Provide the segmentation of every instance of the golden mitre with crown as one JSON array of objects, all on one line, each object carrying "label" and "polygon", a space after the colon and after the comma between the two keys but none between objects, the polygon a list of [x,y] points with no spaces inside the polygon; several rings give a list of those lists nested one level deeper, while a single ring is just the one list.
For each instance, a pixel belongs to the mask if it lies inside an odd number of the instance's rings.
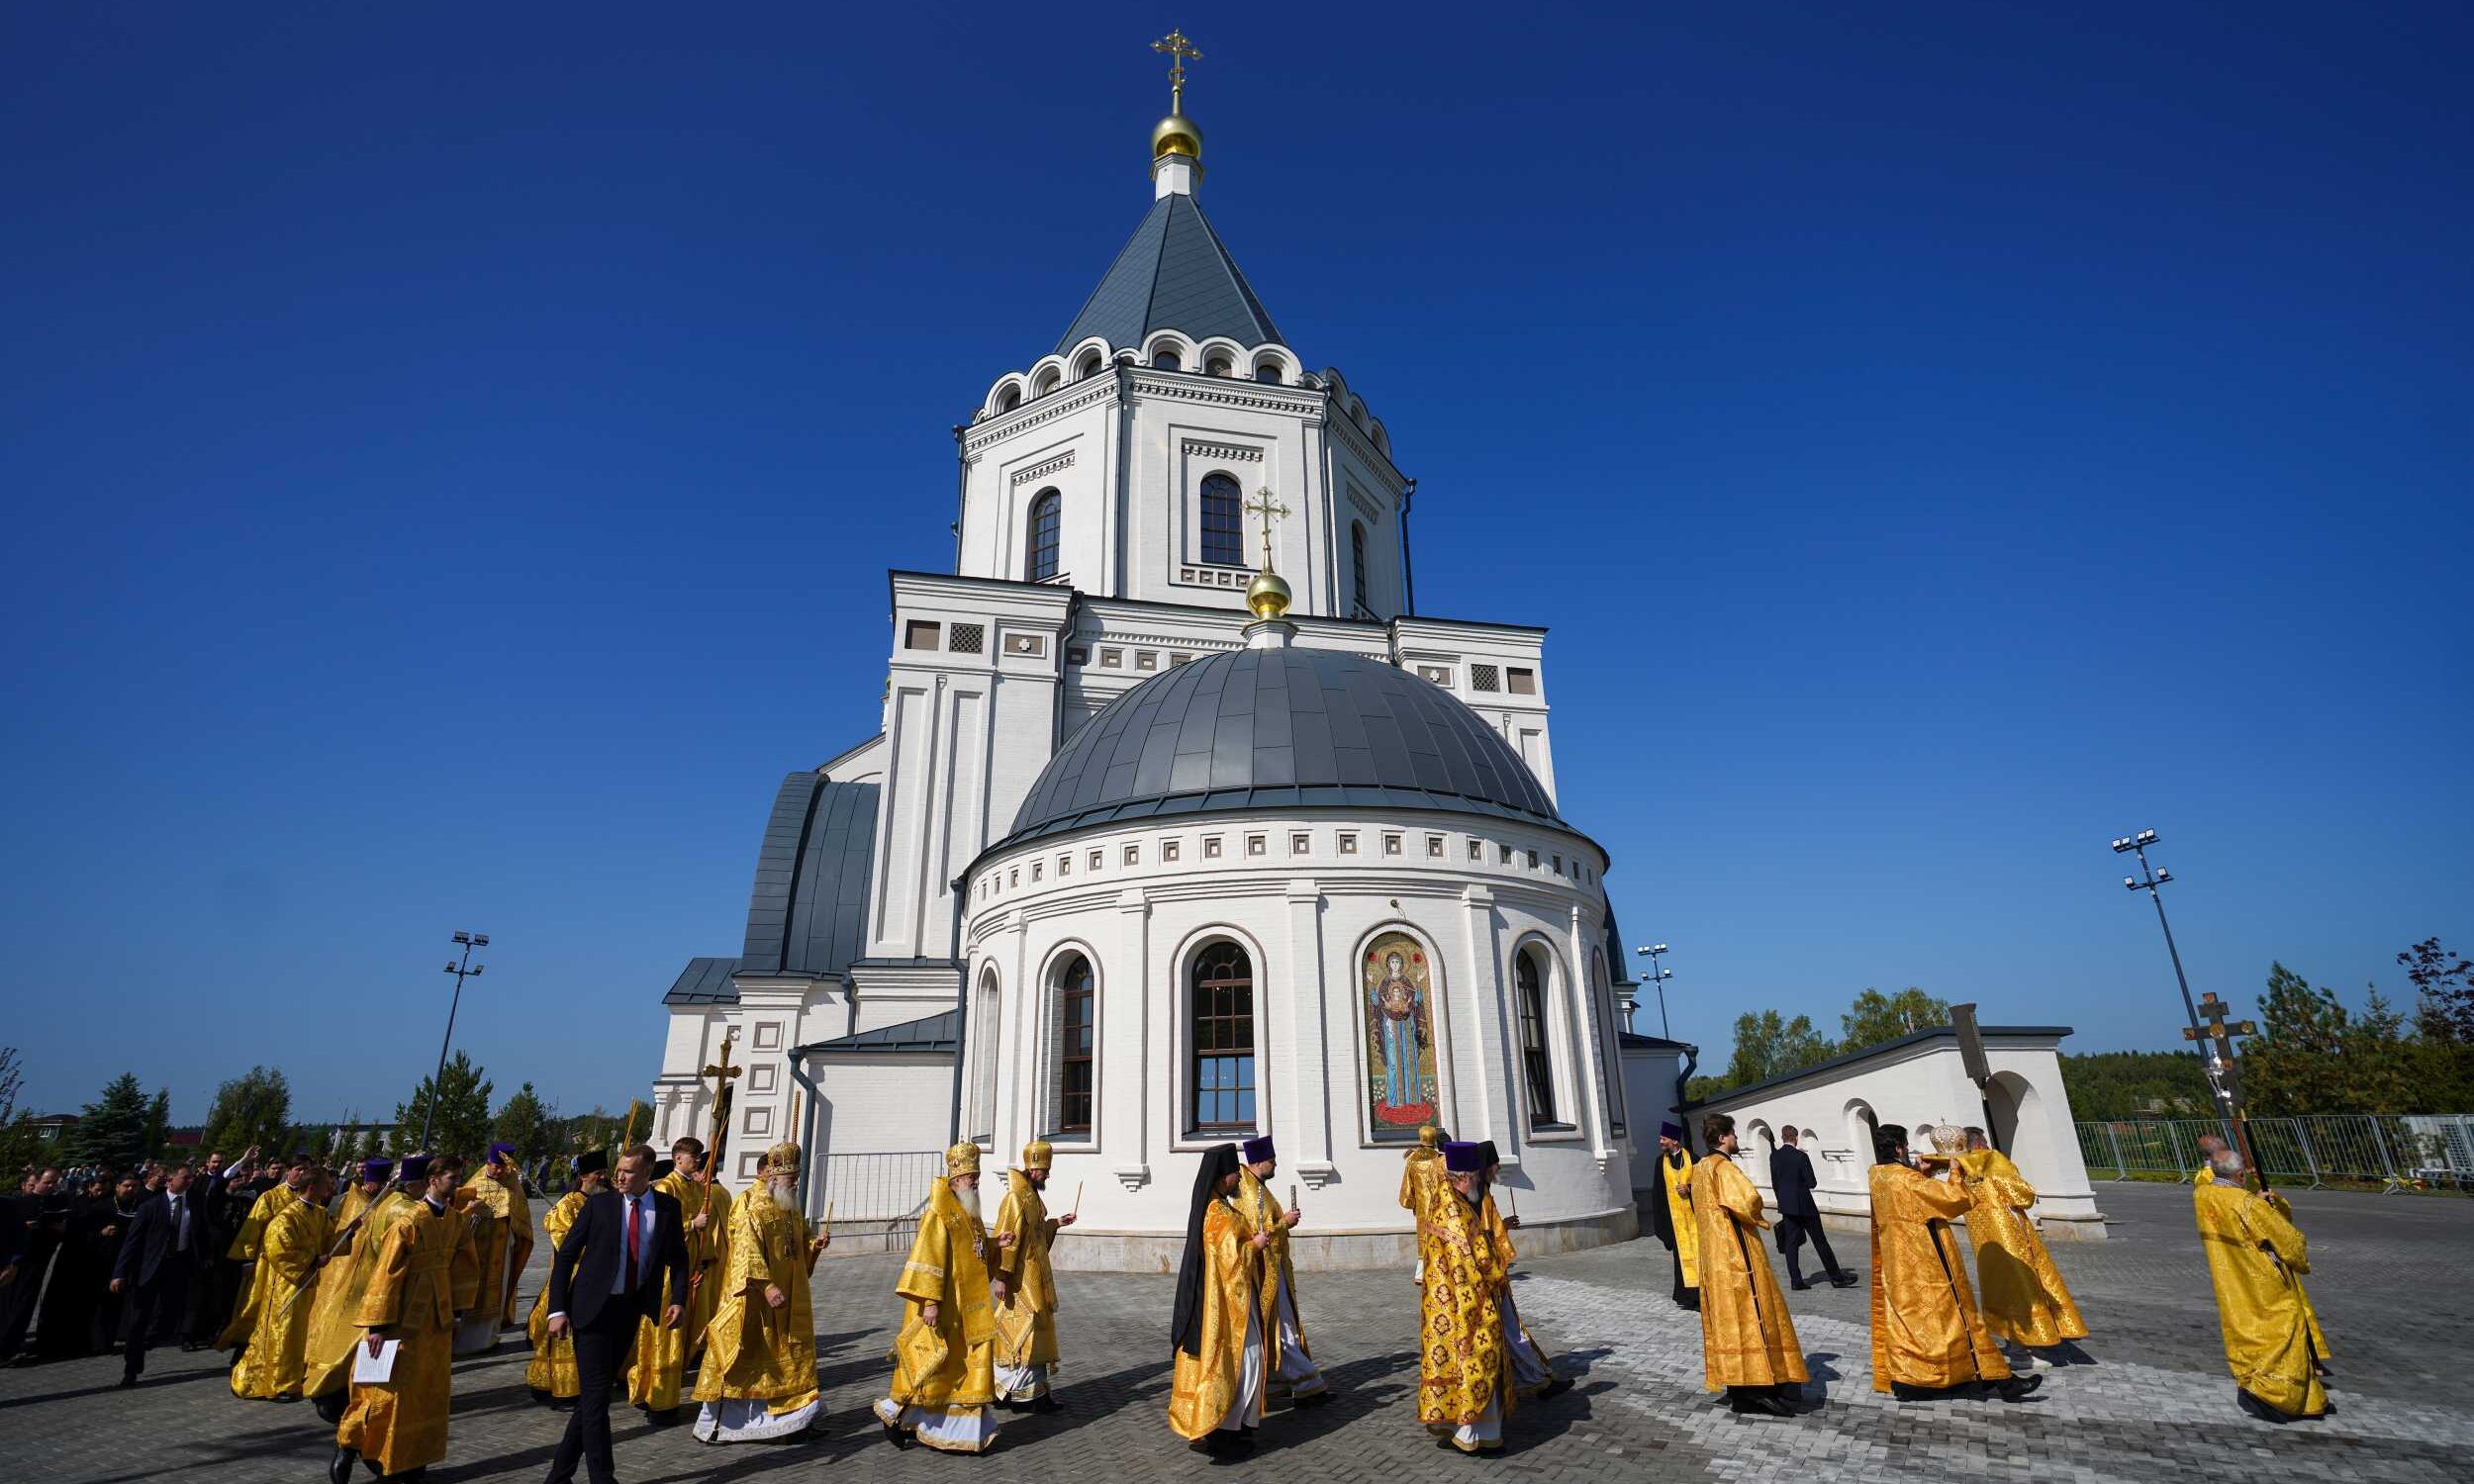
[{"label": "golden mitre with crown", "polygon": [[981,1152],[975,1144],[966,1142],[953,1145],[946,1151],[945,1158],[947,1177],[952,1178],[967,1174],[975,1176],[980,1173]]}]

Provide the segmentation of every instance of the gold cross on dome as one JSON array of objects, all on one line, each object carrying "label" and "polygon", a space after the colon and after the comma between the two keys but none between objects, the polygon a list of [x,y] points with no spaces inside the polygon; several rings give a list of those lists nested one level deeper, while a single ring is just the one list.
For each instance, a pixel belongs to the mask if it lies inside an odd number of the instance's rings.
[{"label": "gold cross on dome", "polygon": [[1182,113],[1182,89],[1185,78],[1184,62],[1188,59],[1200,59],[1202,55],[1183,34],[1181,30],[1173,29],[1168,36],[1151,44],[1153,50],[1172,55],[1173,61],[1170,77],[1173,90],[1172,114]]},{"label": "gold cross on dome", "polygon": [[1258,489],[1254,498],[1243,505],[1245,511],[1261,515],[1262,520],[1265,570],[1271,570],[1272,534],[1272,522],[1275,517],[1285,518],[1290,512],[1288,508],[1276,502],[1272,493],[1267,486]]}]

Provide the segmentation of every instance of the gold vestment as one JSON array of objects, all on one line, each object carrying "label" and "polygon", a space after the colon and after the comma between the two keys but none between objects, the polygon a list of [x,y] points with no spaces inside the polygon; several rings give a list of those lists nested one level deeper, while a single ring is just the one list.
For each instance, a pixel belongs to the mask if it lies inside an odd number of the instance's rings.
[{"label": "gold vestment", "polygon": [[2006,1379],[2012,1374],[1978,1310],[1951,1221],[1967,1213],[1971,1201],[1966,1189],[1904,1164],[1882,1161],[1871,1166],[1869,1177],[1871,1212],[1871,1364],[1874,1390],[1887,1393],[1894,1383],[1933,1389]]},{"label": "gold vestment", "polygon": [[2305,1237],[2268,1197],[2237,1185],[2212,1181],[2195,1188],[2195,1215],[2210,1270],[2229,1368],[2238,1387],[2279,1412],[2296,1416],[2319,1416],[2327,1411],[2327,1396],[2313,1364],[2313,1346],[2299,1275],[2309,1270]]},{"label": "gold vestment", "polygon": [[[2302,1306],[2315,1359],[2323,1363],[2332,1355],[2305,1284],[2296,1276],[2295,1287]],[[2293,1220],[2290,1204],[2282,1194],[2270,1189],[2262,1192],[2263,1196],[2276,1211],[2289,1222]],[[2202,1164],[2194,1174],[2194,1183],[2202,1186],[2214,1183],[2214,1172],[2209,1166]]]},{"label": "gold vestment", "polygon": [[515,1323],[514,1305],[518,1279],[527,1262],[534,1244],[528,1205],[519,1176],[503,1181],[485,1171],[457,1191],[456,1206],[468,1216],[485,1211],[487,1219],[476,1225],[474,1244],[482,1280],[480,1308],[490,1308],[489,1299],[495,1294],[497,1323],[502,1326]]},{"label": "gold vestment", "polygon": [[[653,1183],[680,1203],[691,1289],[685,1297],[671,1292],[666,1271],[662,1279],[663,1293],[654,1315],[640,1321],[628,1390],[630,1404],[665,1413],[679,1405],[686,1365],[705,1345],[708,1329],[718,1312],[727,1272],[731,1200],[725,1188],[674,1172]],[[678,1328],[664,1328],[658,1318],[673,1302],[685,1310]],[[699,1214],[709,1214],[709,1225],[700,1232],[686,1230]]]},{"label": "gold vestment", "polygon": [[2038,1197],[2006,1155],[1988,1148],[1961,1155],[1956,1163],[1971,1201],[1965,1223],[1973,1249],[1983,1321],[1994,1335],[2036,1348],[2086,1338],[2088,1332],[2072,1297],[2027,1212]]},{"label": "gold vestment", "polygon": [[[549,1285],[545,1280],[527,1317],[526,1330],[532,1352],[526,1367],[525,1384],[531,1391],[559,1399],[573,1399],[581,1393],[571,1334],[554,1338],[548,1331]],[[544,1214],[543,1226],[553,1253],[579,1216],[587,1198],[583,1191],[569,1191]]]},{"label": "gold vestment", "polygon": [[1666,1200],[1684,1288],[1693,1289],[1699,1287],[1698,1235],[1691,1201],[1690,1182],[1693,1161],[1687,1153],[1679,1151],[1671,1156],[1662,1153],[1658,1160],[1663,1197]]},{"label": "gold vestment", "polygon": [[[732,1201],[723,1249],[727,1260],[715,1274],[716,1306],[706,1333],[704,1354],[694,1395],[700,1403],[724,1400],[761,1401],[776,1415],[797,1410],[817,1398],[808,1229],[802,1216],[760,1181]],[[777,1310],[765,1299],[768,1284],[780,1289],[787,1302]]]},{"label": "gold vestment", "polygon": [[1758,1234],[1767,1228],[1760,1195],[1731,1158],[1714,1153],[1692,1164],[1689,1182],[1703,1341],[1705,1390],[1716,1391],[1728,1386],[1760,1387],[1806,1381],[1807,1371],[1793,1324]]},{"label": "gold vestment", "polygon": [[1059,1356],[1055,1319],[1058,1303],[1050,1251],[1059,1227],[1047,1214],[1041,1194],[1018,1169],[1007,1173],[1008,1187],[998,1214],[996,1236],[1013,1235],[1016,1240],[1012,1249],[999,1248],[995,1253],[996,1275],[1006,1283],[1008,1298],[995,1309],[996,1362],[1016,1369],[1039,1365],[1056,1366]]},{"label": "gold vestment", "polygon": [[1220,1427],[1237,1400],[1242,1386],[1245,1345],[1251,1311],[1259,1343],[1264,1348],[1266,1379],[1277,1352],[1277,1292],[1268,1280],[1264,1252],[1250,1245],[1254,1231],[1241,1205],[1215,1196],[1205,1212],[1203,1233],[1206,1266],[1198,1320],[1197,1354],[1189,1354],[1181,1346],[1173,1350],[1173,1377],[1167,1417],[1173,1433],[1189,1440],[1199,1440]]},{"label": "gold vestment", "polygon": [[1483,1206],[1462,1195],[1447,1179],[1440,1176],[1427,1181],[1418,1234],[1424,1275],[1421,1309],[1418,1420],[1431,1430],[1446,1432],[1476,1424],[1498,1402],[1507,1418],[1515,1404],[1510,1382],[1510,1358],[1503,1342],[1500,1303],[1508,1278],[1507,1259],[1485,1223]]},{"label": "gold vestment", "polygon": [[323,1206],[297,1195],[271,1218],[261,1236],[258,1262],[237,1326],[241,1326],[246,1346],[233,1364],[229,1382],[236,1397],[269,1400],[279,1395],[302,1395],[306,1374],[306,1344],[314,1306],[307,1288],[332,1236],[330,1215]]},{"label": "gold vestment", "polygon": [[285,1185],[279,1184],[259,1193],[225,1254],[227,1258],[244,1261],[255,1261],[259,1255],[263,1233],[266,1225],[297,1194]]},{"label": "gold vestment", "polygon": [[[1310,1361],[1311,1353],[1302,1325],[1301,1303],[1296,1285],[1290,1253],[1289,1231],[1285,1219],[1286,1208],[1250,1169],[1241,1165],[1237,1202],[1252,1228],[1272,1235],[1268,1247],[1264,1251],[1264,1285],[1273,1298],[1272,1312],[1277,1316],[1277,1288],[1282,1281],[1287,1284],[1298,1347]],[[1267,1342],[1276,1352],[1279,1345],[1277,1322]]]},{"label": "gold vestment", "polygon": [[[305,1396],[324,1397],[342,1391],[347,1384],[352,1348],[364,1336],[357,1317],[377,1271],[386,1234],[395,1224],[410,1217],[419,1201],[390,1186],[372,1202],[355,1187],[345,1202],[352,1215],[338,1219],[329,1245],[342,1244],[320,1271],[314,1295],[300,1302],[312,1311],[305,1345]],[[359,1209],[353,1210],[352,1197],[359,1197]]]},{"label": "gold vestment", "polygon": [[425,1200],[414,1200],[412,1212],[389,1228],[379,1252],[376,1271],[355,1320],[401,1343],[388,1382],[351,1382],[349,1401],[336,1435],[337,1445],[357,1452],[383,1475],[400,1474],[440,1460],[445,1456],[451,1397],[452,1337],[457,1313],[475,1304],[481,1281],[467,1218],[451,1209],[440,1214]]}]

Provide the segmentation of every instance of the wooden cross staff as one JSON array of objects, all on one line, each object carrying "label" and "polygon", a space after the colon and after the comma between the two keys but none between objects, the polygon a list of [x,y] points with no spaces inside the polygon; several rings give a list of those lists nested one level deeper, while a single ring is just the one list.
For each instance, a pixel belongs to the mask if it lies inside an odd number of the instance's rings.
[{"label": "wooden cross staff", "polygon": [[2216,1091],[2234,1125],[2243,1161],[2262,1191],[2268,1187],[2267,1173],[2254,1153],[2240,1099],[2238,1069],[2232,1037],[2257,1035],[2256,1023],[2246,1019],[2229,1023],[2225,1016],[2230,1008],[2213,990],[2204,993],[2197,1006],[2205,1024],[2183,1028],[2182,1037],[2189,1042],[2211,1041],[2209,1060],[2214,1064]]}]

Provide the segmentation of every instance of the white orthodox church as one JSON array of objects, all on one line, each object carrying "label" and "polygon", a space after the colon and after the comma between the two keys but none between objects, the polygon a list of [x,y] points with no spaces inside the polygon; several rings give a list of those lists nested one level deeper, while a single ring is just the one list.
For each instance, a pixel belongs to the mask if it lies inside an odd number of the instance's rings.
[{"label": "white orthodox church", "polygon": [[807,1206],[857,1217],[869,1163],[905,1170],[956,1137],[986,1145],[992,1171],[1036,1138],[1056,1147],[1051,1206],[1080,1197],[1082,1218],[1057,1252],[1062,1265],[1156,1268],[1175,1260],[1196,1154],[1214,1143],[1269,1134],[1306,1213],[1297,1244],[1326,1266],[1402,1262],[1413,1243],[1396,1199],[1403,1150],[1426,1121],[1497,1145],[1532,1252],[1623,1240],[1637,1232],[1630,1151],[1668,1109],[1628,1106],[1622,1064],[1623,966],[1604,883],[1609,857],[1558,804],[1540,628],[1418,615],[1408,547],[1412,495],[1382,422],[1335,369],[1312,370],[1273,322],[1197,203],[1202,139],[1181,98],[1153,135],[1154,201],[1052,351],[992,381],[964,430],[954,572],[892,572],[890,666],[875,733],[783,783],[763,831],[741,954],[692,962],[670,989],[655,1137],[707,1132],[713,1083],[699,1075],[736,1031],[726,1180],[747,1180],[764,1146],[794,1137],[812,1151]]}]

